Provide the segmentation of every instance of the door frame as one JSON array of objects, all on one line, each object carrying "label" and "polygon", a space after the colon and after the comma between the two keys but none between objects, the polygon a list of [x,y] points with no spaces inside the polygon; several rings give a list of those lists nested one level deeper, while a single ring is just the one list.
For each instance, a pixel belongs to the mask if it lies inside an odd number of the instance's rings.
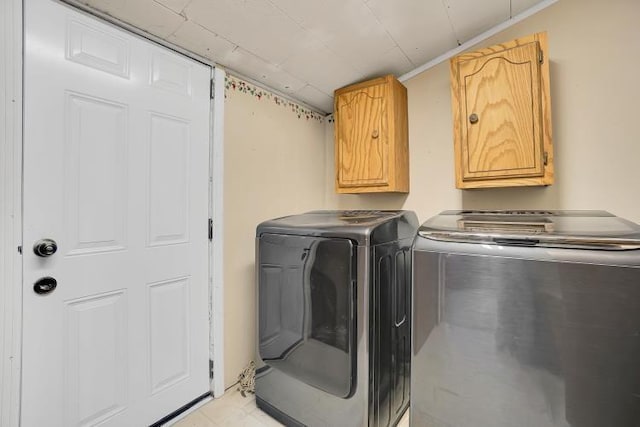
[{"label": "door frame", "polygon": [[[18,427],[20,418],[22,317],[22,239],[23,119],[23,4],[23,0],[0,0],[0,273],[0,379],[0,427]],[[209,142],[210,157],[209,184],[209,212],[213,225],[213,238],[209,245],[209,292],[210,328],[209,358],[212,362],[212,377],[209,388],[215,398],[224,395],[224,327],[223,310],[224,306],[223,201],[224,151],[224,103],[225,71],[210,60],[199,56],[116,19],[91,9],[73,0],[62,0],[67,4],[102,21],[211,67],[214,94],[219,94],[211,100],[210,110],[213,114],[210,121]]]},{"label": "door frame", "polygon": [[22,125],[23,121],[22,96],[23,15],[22,10],[22,0],[0,0],[0,177],[0,364],[0,427],[19,426],[20,408],[22,292],[22,256],[17,250],[22,243]]}]

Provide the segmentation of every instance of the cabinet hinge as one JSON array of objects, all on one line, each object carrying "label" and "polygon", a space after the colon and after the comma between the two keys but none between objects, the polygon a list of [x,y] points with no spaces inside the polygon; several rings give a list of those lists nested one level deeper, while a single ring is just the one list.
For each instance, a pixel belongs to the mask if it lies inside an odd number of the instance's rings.
[{"label": "cabinet hinge", "polygon": [[208,237],[209,241],[212,241],[213,235],[213,222],[212,218],[209,218],[208,221]]},{"label": "cabinet hinge", "polygon": [[215,99],[215,83],[214,79],[211,79],[210,82],[210,99]]},{"label": "cabinet hinge", "polygon": [[544,54],[542,50],[540,49],[538,52],[538,60],[540,64],[543,64],[544,60]]},{"label": "cabinet hinge", "polygon": [[210,359],[209,362],[209,378],[212,379],[213,379],[214,369],[213,371],[214,363],[213,365],[213,360]]},{"label": "cabinet hinge", "polygon": [[548,152],[545,151],[543,154],[543,162],[544,166],[547,166],[548,164]]}]

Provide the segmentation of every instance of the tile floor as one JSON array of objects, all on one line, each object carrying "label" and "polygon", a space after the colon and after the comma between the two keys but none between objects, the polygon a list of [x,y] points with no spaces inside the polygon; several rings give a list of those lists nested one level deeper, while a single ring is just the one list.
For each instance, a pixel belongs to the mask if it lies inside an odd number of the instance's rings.
[{"label": "tile floor", "polygon": [[[174,423],[172,427],[220,427],[224,426],[245,427],[262,427],[283,426],[281,424],[257,408],[254,395],[250,394],[244,397],[234,387],[226,392],[223,397],[211,401],[205,404],[190,414]],[[398,427],[409,427],[408,410],[398,425]]]}]

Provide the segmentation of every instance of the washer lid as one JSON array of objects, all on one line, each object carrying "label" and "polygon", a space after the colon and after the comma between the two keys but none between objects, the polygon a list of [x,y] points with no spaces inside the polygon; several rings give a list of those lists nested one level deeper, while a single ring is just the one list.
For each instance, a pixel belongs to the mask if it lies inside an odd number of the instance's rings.
[{"label": "washer lid", "polygon": [[614,250],[640,249],[640,226],[634,223],[604,211],[526,211],[522,210],[506,211],[460,210],[462,211],[445,211],[424,223],[420,228],[418,234],[423,237],[434,240],[506,245],[555,247],[567,248]]}]

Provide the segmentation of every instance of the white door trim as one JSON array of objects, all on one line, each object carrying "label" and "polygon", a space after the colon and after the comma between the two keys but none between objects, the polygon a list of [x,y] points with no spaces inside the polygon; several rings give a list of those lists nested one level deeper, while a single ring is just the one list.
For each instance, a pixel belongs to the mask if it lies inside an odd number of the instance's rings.
[{"label": "white door trim", "polygon": [[0,211],[0,390],[0,427],[15,427],[19,426],[20,406],[21,323],[22,315],[22,258],[18,252],[22,237],[21,188],[22,184],[22,0],[0,0]]},{"label": "white door trim", "polygon": [[[22,318],[22,258],[17,248],[22,245],[22,134],[23,112],[22,104],[23,50],[23,9],[22,0],[0,0],[0,229],[0,427],[15,427],[19,426],[20,398]],[[215,91],[219,96],[213,101],[214,113],[211,139],[213,159],[211,202],[214,227],[212,251],[212,313],[210,327],[213,346],[213,378],[211,390],[216,398],[224,394],[223,277],[223,154],[224,132],[224,86],[225,72],[210,61],[117,20],[91,11],[95,16],[177,52],[211,66],[216,80]],[[80,4],[72,0],[65,0],[77,8]],[[79,7],[83,11],[88,12],[87,7]]]},{"label": "white door trim", "polygon": [[213,223],[212,260],[212,288],[211,333],[213,369],[213,380],[211,387],[214,397],[221,397],[224,393],[224,305],[224,255],[223,251],[224,235],[223,197],[224,157],[224,108],[225,78],[226,74],[224,70],[216,67],[213,71],[214,90],[213,109],[213,119],[212,169],[213,173],[210,198],[211,202]]}]

